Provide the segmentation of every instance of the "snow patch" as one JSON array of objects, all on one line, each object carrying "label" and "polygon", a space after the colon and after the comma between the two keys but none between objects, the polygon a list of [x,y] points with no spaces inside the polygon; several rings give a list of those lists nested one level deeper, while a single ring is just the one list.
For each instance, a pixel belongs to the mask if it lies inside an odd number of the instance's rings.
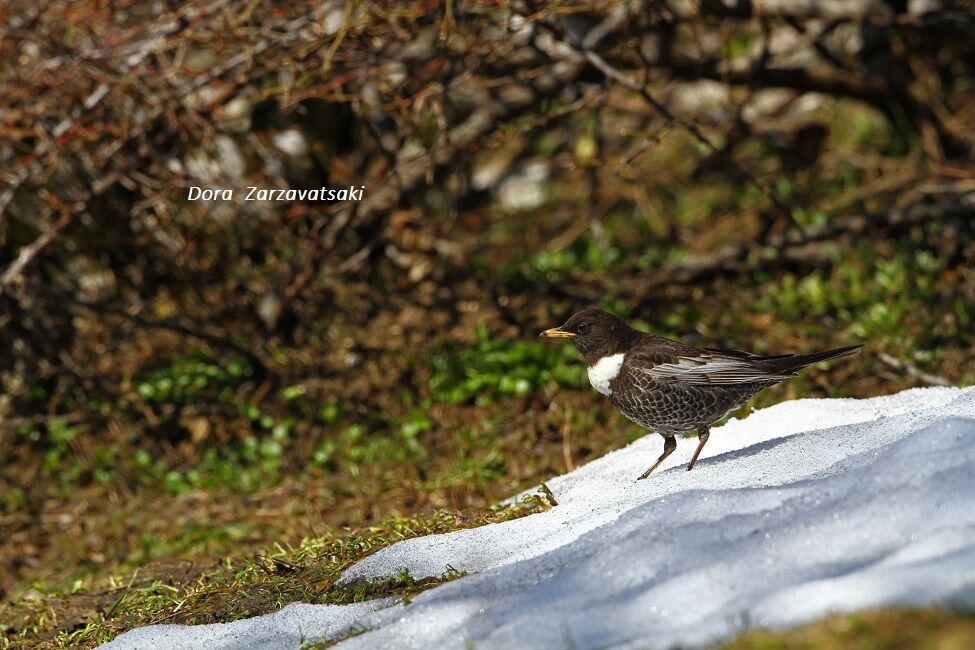
[{"label": "snow patch", "polygon": [[130,650],[175,650],[208,649],[235,650],[267,648],[299,648],[310,643],[343,635],[356,627],[356,622],[369,612],[388,607],[397,601],[393,597],[379,600],[347,605],[315,605],[293,603],[274,613],[228,623],[194,626],[165,624],[133,629],[100,648],[124,648]]},{"label": "snow patch", "polygon": [[373,630],[340,643],[342,648],[553,648],[701,646],[720,641],[753,626],[782,627],[799,624],[832,612],[880,606],[941,604],[975,607],[975,402],[975,389],[929,388],[869,399],[796,400],[764,409],[715,429],[694,472],[682,471],[695,445],[684,443],[648,481],[634,479],[661,452],[661,438],[652,434],[548,483],[560,505],[547,512],[480,528],[402,541],[348,568],[342,580],[388,576],[406,568],[414,577],[442,575],[448,565],[474,574],[420,594],[407,606],[389,600],[345,606],[292,605],[276,614],[223,625],[146,627],[120,636],[106,648],[298,648],[301,638],[333,638],[354,626]]}]

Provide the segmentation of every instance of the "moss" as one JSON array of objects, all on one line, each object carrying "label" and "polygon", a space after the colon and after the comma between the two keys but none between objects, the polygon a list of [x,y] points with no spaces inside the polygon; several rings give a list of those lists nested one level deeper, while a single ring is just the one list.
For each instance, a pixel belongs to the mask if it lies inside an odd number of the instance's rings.
[{"label": "moss", "polygon": [[376,526],[340,535],[331,533],[305,540],[294,548],[279,544],[243,561],[225,560],[215,567],[175,580],[147,577],[136,570],[132,575],[111,577],[104,584],[70,593],[37,594],[0,609],[0,628],[5,631],[6,644],[15,648],[68,648],[91,647],[108,641],[128,629],[146,624],[171,623],[201,624],[228,621],[273,612],[292,602],[342,604],[395,596],[407,603],[421,591],[467,575],[448,565],[439,577],[415,578],[404,572],[390,578],[337,585],[336,580],[347,567],[377,550],[404,539],[507,521],[549,509],[551,500],[531,494],[517,504],[465,515],[442,510],[426,516],[393,517]]},{"label": "moss", "polygon": [[843,615],[834,615],[813,623],[786,631],[757,630],[745,633],[738,638],[721,646],[722,650],[960,650],[975,647],[975,618],[970,614],[939,609],[911,610],[890,609],[869,611]]}]

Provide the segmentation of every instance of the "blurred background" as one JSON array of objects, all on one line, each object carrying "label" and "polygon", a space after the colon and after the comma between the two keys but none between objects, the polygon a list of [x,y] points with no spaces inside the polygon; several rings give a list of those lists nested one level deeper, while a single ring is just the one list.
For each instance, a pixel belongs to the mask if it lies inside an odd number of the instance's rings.
[{"label": "blurred background", "polygon": [[[975,290],[975,2],[930,0],[829,2],[721,0],[642,2],[362,2],[12,0],[0,6],[0,596],[12,602],[139,568],[146,575],[192,579],[206,564],[344,527],[367,527],[395,515],[479,509],[644,435],[589,388],[575,350],[536,338],[582,306],[599,305],[652,332],[692,343],[772,353],[863,343],[868,349],[854,361],[818,368],[762,394],[753,407],[800,397],[871,396],[915,386],[971,384]],[[362,202],[244,201],[247,188],[366,187]],[[186,201],[189,186],[234,189],[234,200]]]}]

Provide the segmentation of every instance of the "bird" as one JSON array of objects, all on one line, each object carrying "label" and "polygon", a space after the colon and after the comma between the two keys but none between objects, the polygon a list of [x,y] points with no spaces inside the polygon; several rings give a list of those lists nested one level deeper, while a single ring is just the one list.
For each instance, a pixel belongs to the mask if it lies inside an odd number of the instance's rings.
[{"label": "bird", "polygon": [[695,431],[698,435],[698,445],[687,467],[687,471],[692,470],[709,437],[711,426],[742,405],[759,391],[795,376],[804,368],[812,364],[857,353],[863,346],[857,345],[804,354],[759,355],[736,350],[698,347],[635,330],[618,317],[596,308],[587,308],[574,314],[561,326],[543,331],[540,337],[569,339],[583,356],[591,386],[607,397],[622,414],[636,424],[664,437],[664,452],[637,480],[646,479],[676,448],[676,436]]}]

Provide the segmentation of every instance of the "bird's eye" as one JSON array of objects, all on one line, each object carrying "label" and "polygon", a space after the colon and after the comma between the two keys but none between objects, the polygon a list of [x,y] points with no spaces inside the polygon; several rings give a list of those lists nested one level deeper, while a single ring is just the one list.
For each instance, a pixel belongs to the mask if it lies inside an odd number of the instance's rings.
[{"label": "bird's eye", "polygon": [[577,326],[577,330],[580,334],[584,334],[588,329],[588,325],[584,323],[582,323]]}]

